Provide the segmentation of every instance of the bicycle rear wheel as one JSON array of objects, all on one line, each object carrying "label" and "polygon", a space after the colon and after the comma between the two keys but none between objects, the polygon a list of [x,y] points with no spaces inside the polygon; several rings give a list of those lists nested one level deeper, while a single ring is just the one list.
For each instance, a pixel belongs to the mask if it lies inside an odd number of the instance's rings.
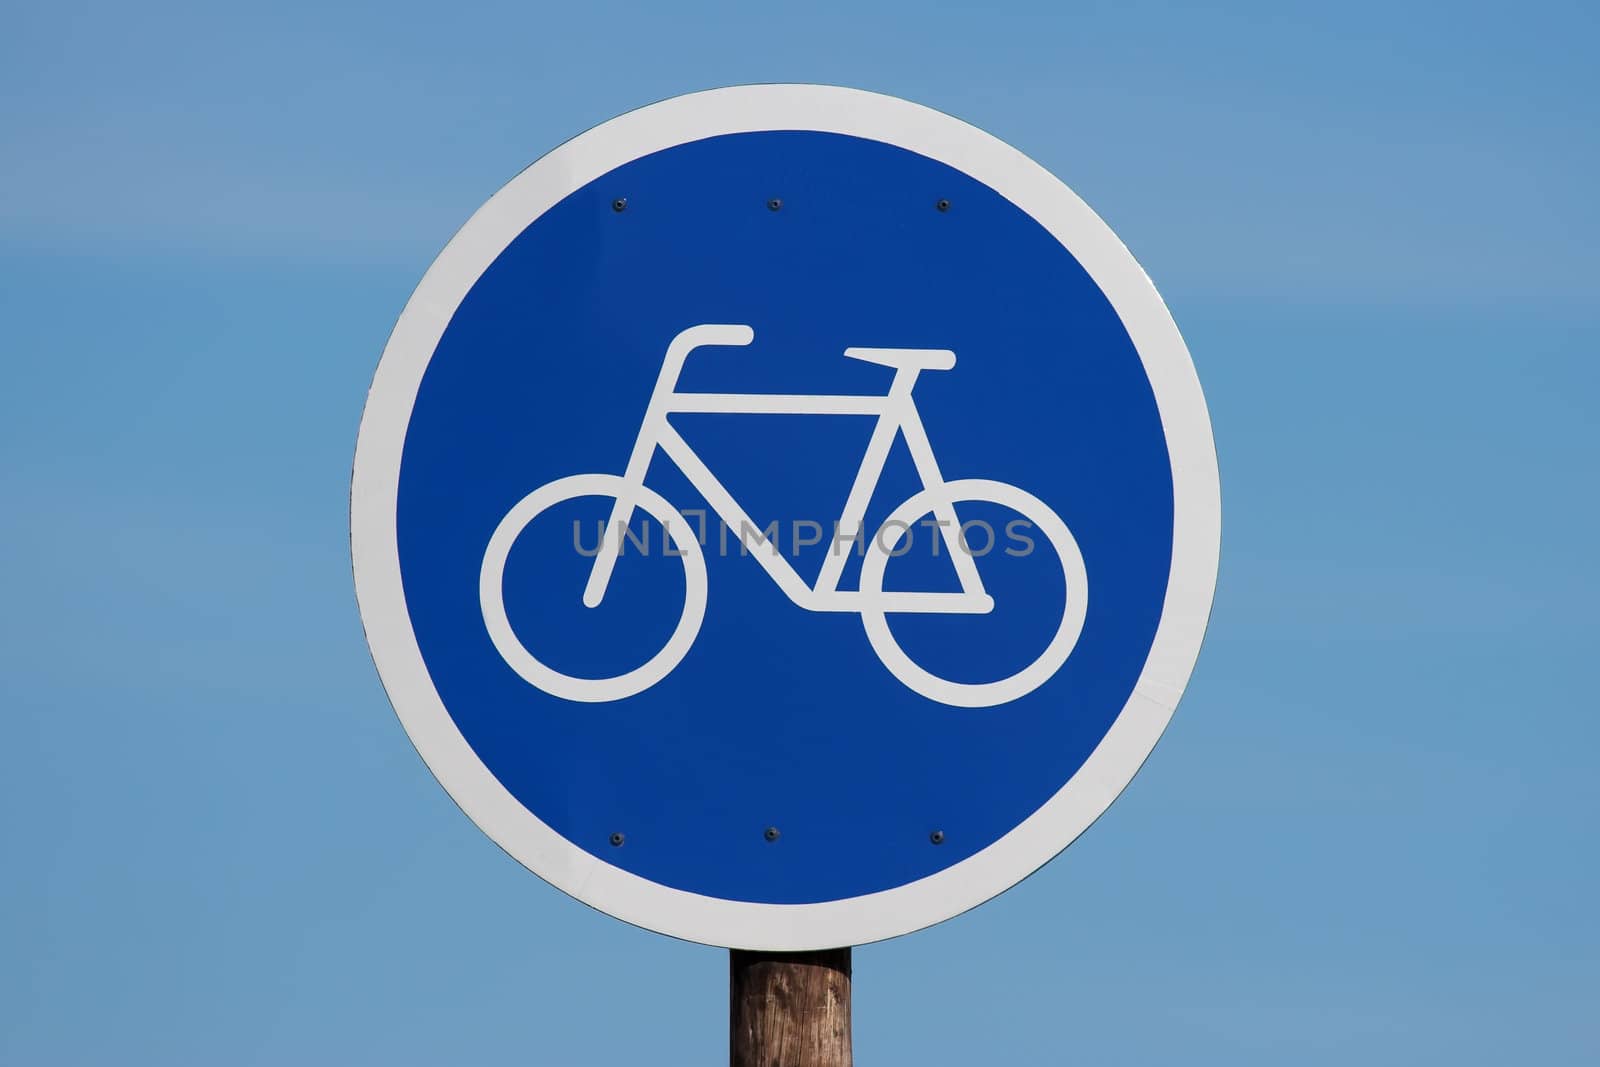
[{"label": "bicycle rear wheel", "polygon": [[962,479],[923,489],[894,510],[867,547],[862,564],[860,587],[869,603],[881,592],[886,566],[901,541],[921,516],[932,513],[936,506],[964,501],[996,503],[1021,514],[1040,532],[1057,555],[1066,581],[1061,621],[1042,653],[1024,668],[1005,678],[983,683],[956,682],[937,676],[910,659],[889,628],[886,612],[874,608],[860,612],[870,645],[891,674],[912,690],[932,700],[955,707],[974,708],[990,707],[1016,700],[1048,681],[1067,660],[1081,635],[1087,612],[1088,584],[1084,560],[1075,539],[1061,517],[1036,497],[1008,483],[981,479]]}]

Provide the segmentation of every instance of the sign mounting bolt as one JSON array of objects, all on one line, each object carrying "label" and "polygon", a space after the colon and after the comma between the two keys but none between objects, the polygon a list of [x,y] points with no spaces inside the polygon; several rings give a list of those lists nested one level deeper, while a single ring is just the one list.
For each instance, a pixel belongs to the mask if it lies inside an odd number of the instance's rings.
[{"label": "sign mounting bolt", "polygon": [[777,827],[773,826],[768,826],[764,832],[763,837],[769,843],[777,841],[781,835]]},{"label": "sign mounting bolt", "polygon": [[627,206],[627,198],[617,198],[612,201],[611,205],[614,212],[623,212]]}]

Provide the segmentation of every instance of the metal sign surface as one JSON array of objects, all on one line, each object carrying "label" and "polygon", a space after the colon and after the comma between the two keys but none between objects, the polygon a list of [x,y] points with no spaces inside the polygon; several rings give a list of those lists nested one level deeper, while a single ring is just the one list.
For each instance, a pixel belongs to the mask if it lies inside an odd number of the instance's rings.
[{"label": "metal sign surface", "polygon": [[356,588],[375,663],[408,733],[441,783],[482,830],[537,874],[579,899],[629,922],[710,945],[787,950],[859,944],[911,931],[957,914],[1015,884],[1066,846],[1121,792],[1155,744],[1189,678],[1210,611],[1221,529],[1216,464],[1206,406],[1185,345],[1149,280],[1109,229],[1067,187],[1017,151],[954,118],[893,98],[829,86],[761,85],[694,93],[629,113],[571,140],[523,172],[479,210],[439,256],[403,312],[377,370],[360,431],[351,495]]}]

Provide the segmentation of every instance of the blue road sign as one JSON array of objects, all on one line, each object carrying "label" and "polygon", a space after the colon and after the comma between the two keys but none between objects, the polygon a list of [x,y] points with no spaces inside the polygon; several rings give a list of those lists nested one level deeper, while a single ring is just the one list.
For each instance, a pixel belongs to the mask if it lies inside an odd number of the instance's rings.
[{"label": "blue road sign", "polygon": [[1060,851],[1112,802],[1156,743],[1189,677],[1209,613],[1219,549],[1218,484],[1209,420],[1188,352],[1152,285],[1108,228],[1060,182],[1015,150],[954,118],[890,97],[819,86],[747,86],[679,97],[617,118],[559,147],[494,195],[446,247],[407,306],[380,363],[363,420],[351,494],[356,591],[376,663],[399,716],[431,769],[477,825],[536,873],[596,908],[664,933],[735,948],[800,949],[864,943],[931,925],[1002,892]]}]

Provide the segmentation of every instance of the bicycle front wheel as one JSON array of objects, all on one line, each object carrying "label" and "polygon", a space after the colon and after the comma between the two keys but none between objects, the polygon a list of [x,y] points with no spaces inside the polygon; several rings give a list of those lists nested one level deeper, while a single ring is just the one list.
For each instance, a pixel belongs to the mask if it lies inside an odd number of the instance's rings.
[{"label": "bicycle front wheel", "polygon": [[[480,607],[490,638],[503,660],[524,680],[543,691],[568,700],[594,703],[621,700],[646,690],[670,673],[688,652],[703,621],[707,598],[708,580],[703,551],[691,525],[663,497],[643,485],[630,487],[619,475],[583,474],[554,480],[526,496],[501,519],[489,541],[480,572]],[[636,504],[663,527],[683,565],[685,600],[679,620],[664,647],[638,667],[617,676],[597,678],[578,677],[557,671],[536,657],[519,639],[508,618],[504,597],[504,573],[510,552],[519,535],[542,513],[559,503],[579,497],[617,498],[622,492],[632,492]]]}]

